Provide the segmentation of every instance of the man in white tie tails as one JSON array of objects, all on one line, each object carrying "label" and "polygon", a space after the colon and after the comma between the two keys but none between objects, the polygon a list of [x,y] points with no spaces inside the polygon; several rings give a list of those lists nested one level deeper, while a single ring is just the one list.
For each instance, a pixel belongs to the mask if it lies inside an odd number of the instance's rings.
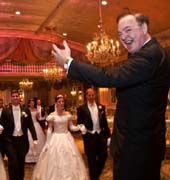
[{"label": "man in white tie tails", "polygon": [[46,106],[43,106],[40,99],[37,99],[36,102],[36,107],[39,114],[38,121],[40,124],[41,128],[42,128],[44,133],[45,133],[46,127],[46,119],[45,114],[46,116],[45,107]]},{"label": "man in white tie tails", "polygon": [[101,174],[105,164],[107,157],[107,143],[109,140],[111,135],[110,130],[108,126],[107,119],[106,120],[105,106],[102,105],[95,102],[96,96],[95,97],[95,92],[92,88],[88,88],[86,91],[86,98],[87,102],[77,108],[77,124],[82,124],[86,127],[86,132],[82,133],[83,135],[84,149],[87,156],[89,171],[90,179],[93,180],[99,180],[99,178]]},{"label": "man in white tie tails", "polygon": [[4,150],[4,151],[8,158],[8,166],[9,180],[23,180],[24,178],[24,171],[25,157],[28,151],[29,147],[28,137],[27,133],[29,128],[32,135],[34,142],[34,144],[37,144],[37,138],[35,130],[29,109],[24,107],[21,107],[19,103],[20,101],[19,95],[19,91],[14,89],[11,93],[11,101],[12,105],[8,108],[4,108],[1,115],[0,124],[3,128],[3,131],[1,131],[2,135],[2,143]]}]

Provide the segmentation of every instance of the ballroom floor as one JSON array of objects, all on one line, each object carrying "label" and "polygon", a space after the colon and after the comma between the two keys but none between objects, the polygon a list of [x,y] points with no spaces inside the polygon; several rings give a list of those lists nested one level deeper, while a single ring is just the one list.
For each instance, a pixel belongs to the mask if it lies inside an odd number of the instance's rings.
[{"label": "ballroom floor", "polygon": [[[167,158],[163,163],[162,165],[161,176],[162,177],[161,180],[170,180],[170,156],[169,151],[170,153],[170,147],[167,149],[168,155],[169,156],[165,158]],[[100,178],[100,180],[111,180],[113,179],[112,172],[112,160],[110,156],[109,156],[106,162],[104,170]],[[25,168],[25,179],[23,180],[31,180],[31,177],[33,169],[35,164],[30,163],[26,163]],[[75,139],[76,143],[77,144],[84,159],[86,165],[86,158],[84,154],[83,144],[80,134],[74,134]],[[6,165],[6,162],[5,163]]]},{"label": "ballroom floor", "polygon": [[[112,162],[110,158],[109,157],[106,163],[105,168],[102,175],[100,180],[112,180]],[[25,179],[23,180],[31,180],[31,176],[34,166],[34,164],[26,164],[25,168],[26,166],[26,170]]]},{"label": "ballroom floor", "polygon": [[[101,180],[112,180],[112,161],[110,156],[109,156],[105,165],[105,167],[103,173],[101,177]],[[86,158],[84,154],[83,143],[81,137],[82,136],[78,133],[74,133],[76,134],[73,134],[75,138],[75,141],[78,146],[80,150],[80,152],[81,152],[85,162],[87,168]],[[26,163],[25,166],[25,179],[23,180],[31,180],[32,170],[33,172],[34,166],[36,164],[30,163]],[[7,163],[8,162],[5,162],[5,166]],[[7,171],[7,166],[6,169]]]}]

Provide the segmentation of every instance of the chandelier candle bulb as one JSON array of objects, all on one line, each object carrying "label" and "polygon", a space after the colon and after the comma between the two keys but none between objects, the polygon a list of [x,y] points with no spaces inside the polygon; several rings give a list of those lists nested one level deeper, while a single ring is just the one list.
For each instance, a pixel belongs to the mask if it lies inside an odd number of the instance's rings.
[{"label": "chandelier candle bulb", "polygon": [[119,57],[121,52],[120,49],[120,45],[118,41],[116,40],[115,42],[114,40],[109,38],[109,37],[105,32],[103,28],[103,24],[101,8],[101,0],[99,0],[99,18],[100,18],[98,27],[99,29],[99,34],[96,33],[96,34],[92,41],[88,43],[86,47],[87,49],[87,53],[86,55],[91,63],[101,67],[104,67],[112,65],[117,61]]},{"label": "chandelier candle bulb", "polygon": [[28,81],[30,80],[26,78],[27,79],[23,79],[23,80],[19,82],[19,85],[20,89],[25,90],[30,90],[33,86],[33,82],[32,81]]},{"label": "chandelier candle bulb", "polygon": [[55,65],[56,64],[52,64],[52,65],[45,69],[43,69],[43,73],[44,79],[50,83],[50,84],[54,84],[56,81],[60,81],[64,78],[65,74],[63,68],[60,67]]}]

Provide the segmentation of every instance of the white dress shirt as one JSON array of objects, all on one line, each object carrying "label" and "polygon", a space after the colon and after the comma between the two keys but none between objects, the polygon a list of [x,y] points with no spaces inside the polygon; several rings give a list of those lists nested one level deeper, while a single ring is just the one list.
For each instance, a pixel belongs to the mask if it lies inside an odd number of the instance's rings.
[{"label": "white dress shirt", "polygon": [[37,105],[37,109],[39,117],[38,120],[41,120],[39,121],[44,120],[45,120],[45,117],[42,117],[41,111],[42,113],[42,109],[41,105],[39,105],[41,106]]},{"label": "white dress shirt", "polygon": [[22,136],[23,134],[21,127],[21,110],[19,105],[17,106],[12,105],[12,109],[14,118],[14,123],[15,125],[14,129],[13,136]]},{"label": "white dress shirt", "polygon": [[2,113],[3,108],[0,108],[0,118]]},{"label": "white dress shirt", "polygon": [[87,103],[87,105],[89,109],[91,116],[93,124],[93,129],[94,130],[90,131],[89,130],[87,131],[93,134],[96,133],[94,132],[100,133],[101,129],[100,128],[99,120],[98,109],[96,103],[90,104],[92,103]]}]

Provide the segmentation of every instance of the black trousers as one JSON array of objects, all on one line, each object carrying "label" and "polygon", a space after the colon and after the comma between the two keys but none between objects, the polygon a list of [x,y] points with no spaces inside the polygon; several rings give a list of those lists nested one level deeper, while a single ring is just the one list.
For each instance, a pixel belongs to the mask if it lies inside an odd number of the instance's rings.
[{"label": "black trousers", "polygon": [[121,152],[118,156],[114,157],[113,166],[113,172],[114,180],[160,180],[160,176],[161,160],[162,160],[160,155],[159,148],[146,147],[142,147],[133,145],[129,145],[125,147],[124,147]]},{"label": "black trousers", "polygon": [[10,137],[10,140],[4,142],[5,154],[7,155],[8,159],[8,166],[9,180],[24,180],[24,173],[25,157],[27,153],[29,148],[28,139],[26,137],[22,136],[20,137]]},{"label": "black trousers", "polygon": [[95,134],[87,133],[83,136],[84,146],[85,151],[87,158],[89,171],[90,179],[93,180],[98,180],[100,175],[101,175],[103,169],[108,155],[107,150],[107,139],[102,131],[99,135],[97,132]]}]

